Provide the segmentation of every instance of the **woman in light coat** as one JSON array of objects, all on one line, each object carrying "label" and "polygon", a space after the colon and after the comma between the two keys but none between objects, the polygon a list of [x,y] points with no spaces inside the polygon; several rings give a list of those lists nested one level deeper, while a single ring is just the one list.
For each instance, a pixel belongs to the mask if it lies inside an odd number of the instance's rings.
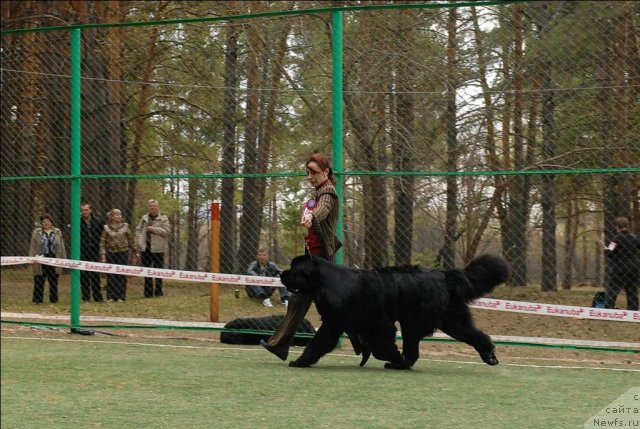
[{"label": "woman in light coat", "polygon": [[[108,219],[107,223],[104,227],[100,242],[100,253],[102,262],[118,265],[125,265],[129,264],[130,260],[136,260],[139,256],[134,244],[134,232],[130,227],[128,223],[123,222],[121,210],[114,207],[108,214]],[[126,301],[126,276],[118,274],[107,274],[107,301]]]},{"label": "woman in light coat", "polygon": [[[29,251],[29,256],[42,256],[50,258],[66,258],[66,251],[61,230],[53,226],[53,221],[51,215],[47,213],[43,213],[40,217],[41,226],[34,229],[31,236]],[[44,299],[44,291],[45,279],[49,284],[49,299],[51,303],[58,303],[58,277],[62,272],[62,268],[44,264],[33,263],[32,266],[34,278],[34,287],[32,301],[37,304],[43,303]]]}]

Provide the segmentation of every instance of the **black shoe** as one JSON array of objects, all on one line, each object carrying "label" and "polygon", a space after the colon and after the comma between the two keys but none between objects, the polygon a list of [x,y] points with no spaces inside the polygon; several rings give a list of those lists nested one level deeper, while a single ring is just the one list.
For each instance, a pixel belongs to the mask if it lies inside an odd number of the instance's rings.
[{"label": "black shoe", "polygon": [[494,349],[488,353],[482,354],[480,356],[483,361],[487,364],[491,366],[494,366],[499,364],[499,362],[495,354],[495,349]]},{"label": "black shoe", "polygon": [[288,349],[283,349],[282,347],[278,347],[270,345],[267,341],[263,340],[260,340],[260,345],[280,359],[284,361],[287,359],[288,353]]}]

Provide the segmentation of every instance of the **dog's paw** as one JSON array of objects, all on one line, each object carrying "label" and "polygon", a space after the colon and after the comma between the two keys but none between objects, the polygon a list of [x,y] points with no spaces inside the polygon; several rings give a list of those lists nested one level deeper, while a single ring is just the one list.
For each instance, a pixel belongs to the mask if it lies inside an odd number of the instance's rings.
[{"label": "dog's paw", "polygon": [[385,369],[406,370],[411,369],[411,366],[404,362],[386,362],[384,366]]},{"label": "dog's paw", "polygon": [[484,362],[489,365],[492,366],[499,364],[499,362],[495,354],[495,349],[490,352],[485,354],[481,354],[481,357]]},{"label": "dog's paw", "polygon": [[371,355],[371,352],[367,346],[363,351],[363,353],[361,361],[359,365],[360,367],[364,367],[368,360]]},{"label": "dog's paw", "polygon": [[303,362],[299,360],[289,361],[289,367],[294,367],[303,368],[310,367],[310,364]]}]

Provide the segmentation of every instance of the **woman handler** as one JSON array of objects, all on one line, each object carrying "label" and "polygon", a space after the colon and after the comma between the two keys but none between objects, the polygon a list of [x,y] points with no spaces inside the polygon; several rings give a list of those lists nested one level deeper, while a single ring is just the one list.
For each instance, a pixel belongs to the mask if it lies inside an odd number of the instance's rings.
[{"label": "woman handler", "polygon": [[[335,262],[335,254],[342,245],[336,236],[339,202],[335,187],[335,180],[332,169],[326,156],[315,151],[305,163],[308,181],[314,186],[314,197],[306,203],[300,224],[308,228],[308,233],[305,239],[306,245],[305,253],[320,257]],[[287,360],[289,348],[299,325],[303,320],[310,307],[312,300],[308,295],[291,293],[286,315],[282,321],[268,341],[261,340],[261,345],[282,360]]]}]

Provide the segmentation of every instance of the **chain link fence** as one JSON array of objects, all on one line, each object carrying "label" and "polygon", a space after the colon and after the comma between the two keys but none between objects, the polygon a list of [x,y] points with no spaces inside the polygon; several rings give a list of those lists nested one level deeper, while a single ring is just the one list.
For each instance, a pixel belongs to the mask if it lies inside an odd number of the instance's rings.
[{"label": "chain link fence", "polygon": [[[71,205],[74,162],[80,162],[81,198],[101,216],[114,207],[122,210],[125,221],[135,226],[146,211],[148,199],[156,199],[172,223],[168,267],[178,270],[210,271],[211,202],[221,202],[220,273],[244,273],[260,247],[268,247],[272,260],[283,267],[303,250],[305,231],[298,225],[302,206],[311,191],[304,175],[304,160],[316,149],[343,163],[335,170],[342,185],[342,264],[363,267],[415,263],[447,267],[463,264],[485,250],[504,254],[514,267],[513,285],[538,284],[546,291],[581,283],[599,285],[605,278],[605,261],[596,241],[611,239],[615,217],[629,217],[636,234],[640,228],[640,52],[639,48],[640,2],[542,2],[382,5],[377,2],[163,2],[127,2],[4,2],[2,8],[2,105],[1,186],[2,256],[27,255],[30,236],[42,212],[50,213],[68,241],[71,235],[71,219],[80,209]],[[81,155],[72,155],[72,29],[81,30]],[[333,83],[337,48],[341,46],[343,123],[335,115]],[[336,30],[335,14],[340,13],[341,33]],[[343,142],[336,142],[335,129],[341,129]]]}]

